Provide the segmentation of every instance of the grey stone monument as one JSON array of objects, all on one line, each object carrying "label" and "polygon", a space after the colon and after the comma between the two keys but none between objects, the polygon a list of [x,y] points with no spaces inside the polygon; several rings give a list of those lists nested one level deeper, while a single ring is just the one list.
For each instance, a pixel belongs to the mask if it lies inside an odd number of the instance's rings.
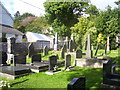
[{"label": "grey stone monument", "polygon": [[65,59],[64,58],[65,56],[65,52],[67,52],[67,48],[65,43],[61,50],[61,58]]},{"label": "grey stone monument", "polygon": [[71,55],[69,54],[68,53],[65,57],[65,69],[67,69],[70,65],[71,67]]},{"label": "grey stone monument", "polygon": [[53,72],[54,70],[54,68],[57,63],[57,56],[53,56],[55,55],[49,57],[49,71]]},{"label": "grey stone monument", "polygon": [[41,62],[41,54],[36,54],[32,56],[32,63],[37,62]]},{"label": "grey stone monument", "polygon": [[4,65],[2,66],[7,65],[7,56],[6,52],[0,51],[0,66],[1,66]]},{"label": "grey stone monument", "polygon": [[69,41],[67,36],[65,42],[67,49],[69,49]]},{"label": "grey stone monument", "polygon": [[69,51],[72,52],[73,50],[73,46],[72,42],[74,41],[70,40],[69,43]]},{"label": "grey stone monument", "polygon": [[72,33],[71,37],[72,43],[72,48],[74,52],[76,49],[75,38],[75,37]]},{"label": "grey stone monument", "polygon": [[[26,57],[28,54],[28,47],[22,43],[16,43],[14,46],[14,54],[13,52],[14,56],[14,63],[19,64],[26,64]],[[18,47],[19,47],[19,48],[18,49]]]},{"label": "grey stone monument", "polygon": [[90,34],[88,34],[87,47],[86,54],[86,58],[92,58],[92,54],[91,45]]},{"label": "grey stone monument", "polygon": [[35,49],[33,43],[30,43],[28,47],[28,56],[31,57],[33,57],[31,56],[35,54]]},{"label": "grey stone monument", "polygon": [[107,39],[107,51],[110,51],[110,41],[108,36]]},{"label": "grey stone monument", "polygon": [[58,50],[58,33],[55,34],[55,39],[54,50]]},{"label": "grey stone monument", "polygon": [[76,58],[82,58],[82,51],[80,50],[76,50]]},{"label": "grey stone monument", "polygon": [[46,45],[43,49],[43,54],[44,56],[48,55],[48,47]]},{"label": "grey stone monument", "polygon": [[14,51],[13,50],[16,39],[14,38],[8,38],[7,41],[7,53],[9,54],[13,54]]}]

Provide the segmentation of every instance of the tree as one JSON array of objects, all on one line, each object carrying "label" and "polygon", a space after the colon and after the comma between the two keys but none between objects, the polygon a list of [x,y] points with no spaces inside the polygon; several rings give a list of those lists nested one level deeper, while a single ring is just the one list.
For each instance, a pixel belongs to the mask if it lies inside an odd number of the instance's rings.
[{"label": "tree", "polygon": [[45,20],[46,19],[42,16],[40,17],[36,17],[32,23],[27,25],[25,29],[25,32],[30,31],[30,32],[41,33],[48,33],[49,27]]},{"label": "tree", "polygon": [[71,29],[73,33],[75,36],[76,43],[79,48],[82,49],[83,47],[84,45],[85,47],[85,44],[87,37],[88,34],[91,34],[91,36],[96,36],[92,34],[95,34],[96,30],[96,28],[94,26],[94,22],[90,21],[85,17],[82,17],[78,19],[80,21],[78,23],[73,26],[75,27],[71,27]]},{"label": "tree", "polygon": [[71,27],[76,23],[79,21],[76,19],[82,15],[81,11],[82,13],[84,10],[85,9],[88,7],[88,2],[47,2],[47,0],[44,4],[45,10],[46,12],[45,17],[49,25],[50,24],[52,26],[55,31],[53,32],[59,32],[57,33],[61,36],[69,36],[70,38],[71,32],[70,27]]},{"label": "tree", "polygon": [[99,12],[96,6],[91,4],[91,6],[90,4],[87,10],[86,8],[86,13],[89,14],[91,15],[89,16],[94,15],[98,15],[99,13]]},{"label": "tree", "polygon": [[[25,19],[26,18],[30,16],[34,17],[36,16],[30,13],[24,13],[24,14],[16,18],[15,17],[14,24],[14,28],[15,28],[20,31],[24,33],[25,31],[25,25],[21,24],[21,21],[22,23]],[[33,21],[33,20],[32,19],[32,21]]]},{"label": "tree", "polygon": [[[117,28],[119,28],[118,23],[118,19],[119,21],[118,16],[119,10],[117,8],[113,9],[112,10],[110,6],[108,6],[106,11],[101,11],[99,16],[97,18],[95,22],[95,25],[97,29],[97,35],[101,33],[103,34],[104,39],[105,42],[106,40],[108,36],[111,37],[111,44],[113,41],[113,44],[110,45],[115,45],[114,42],[114,40],[115,36],[119,33],[119,29]],[[106,42],[103,43],[105,44]]]}]

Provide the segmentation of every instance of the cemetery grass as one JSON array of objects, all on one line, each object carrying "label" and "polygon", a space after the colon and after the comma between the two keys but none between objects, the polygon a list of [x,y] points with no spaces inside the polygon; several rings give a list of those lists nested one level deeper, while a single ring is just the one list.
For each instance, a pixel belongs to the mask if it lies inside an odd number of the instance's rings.
[{"label": "cemetery grass", "polygon": [[99,88],[100,85],[102,81],[102,69],[98,68],[87,68],[73,67],[75,68],[71,71],[63,71],[60,73],[58,73],[54,75],[46,75],[45,72],[35,73],[31,74],[27,76],[22,77],[14,80],[9,81],[11,84],[11,88],[67,88],[67,84],[71,82],[73,78],[79,77],[82,76],[86,76],[87,84],[87,88]]}]

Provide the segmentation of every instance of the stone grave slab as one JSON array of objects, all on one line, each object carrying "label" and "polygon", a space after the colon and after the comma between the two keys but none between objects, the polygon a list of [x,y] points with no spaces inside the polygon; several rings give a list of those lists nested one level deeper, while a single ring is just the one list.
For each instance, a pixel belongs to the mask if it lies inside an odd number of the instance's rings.
[{"label": "stone grave slab", "polygon": [[4,67],[0,67],[1,68],[0,72],[0,76],[9,78],[10,79],[14,79],[28,74],[32,72],[31,71],[30,68],[22,66],[23,67],[15,66],[2,66]]}]

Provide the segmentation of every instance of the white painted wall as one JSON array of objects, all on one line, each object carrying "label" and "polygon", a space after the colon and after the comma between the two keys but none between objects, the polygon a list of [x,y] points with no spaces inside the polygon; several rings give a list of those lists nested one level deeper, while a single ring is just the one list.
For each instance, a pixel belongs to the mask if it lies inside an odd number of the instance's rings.
[{"label": "white painted wall", "polygon": [[[7,25],[13,27],[13,19],[8,12],[3,6],[3,4],[2,6],[0,2],[0,24]],[[1,11],[2,9],[2,13]]]}]

